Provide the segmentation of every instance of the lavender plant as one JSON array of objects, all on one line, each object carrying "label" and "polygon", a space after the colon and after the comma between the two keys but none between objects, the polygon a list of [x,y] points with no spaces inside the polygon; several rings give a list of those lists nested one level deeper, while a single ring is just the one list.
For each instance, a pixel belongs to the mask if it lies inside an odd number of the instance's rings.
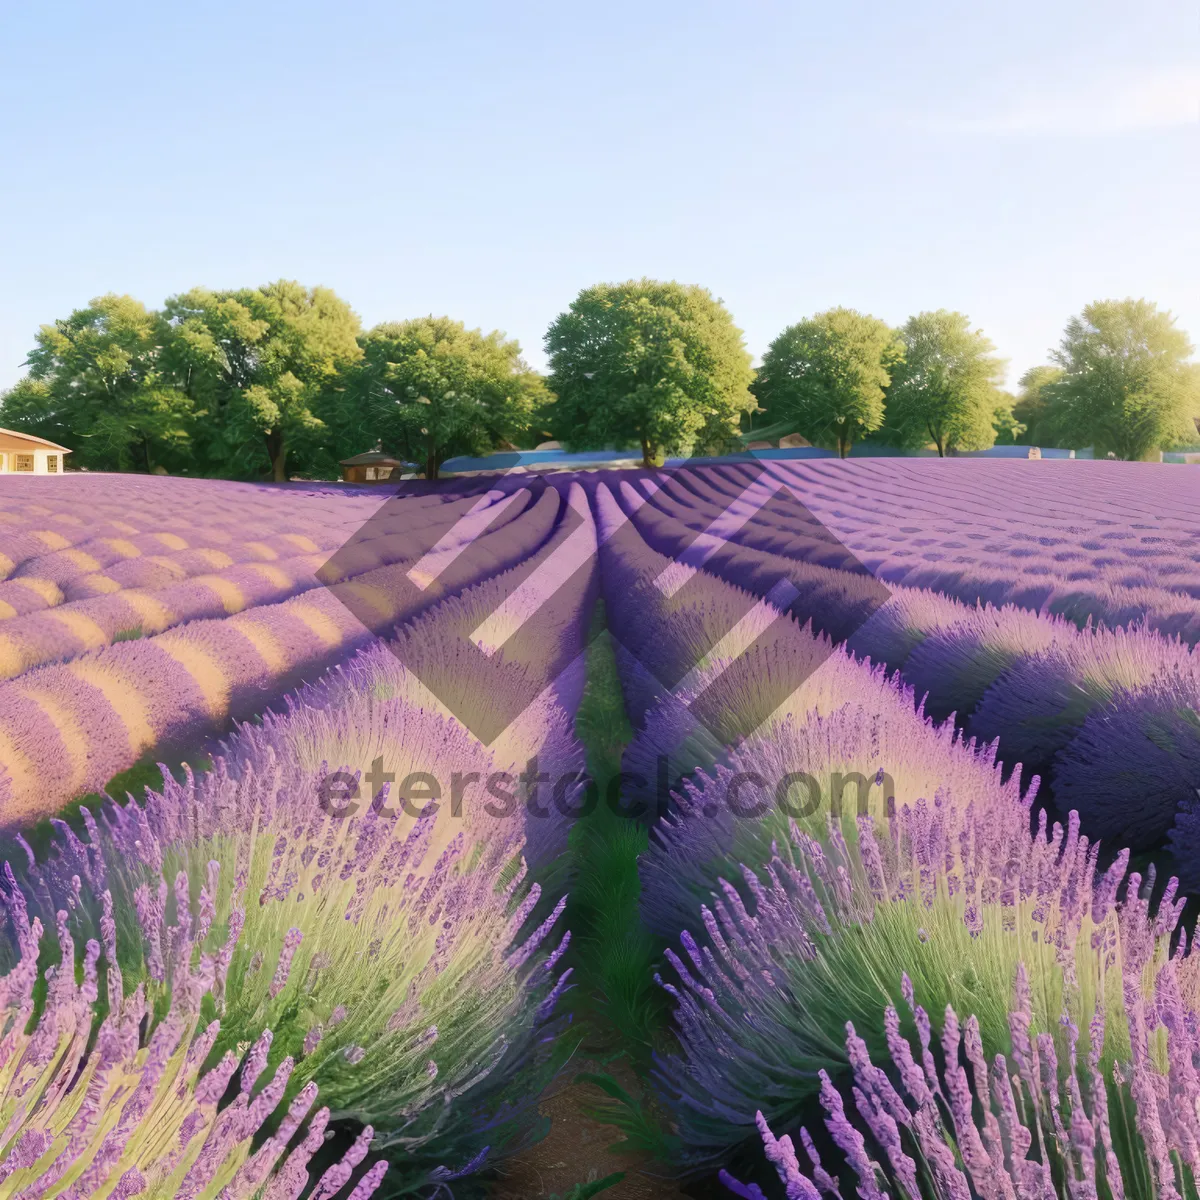
[{"label": "lavender plant", "polygon": [[1143,1040],[1166,1070],[1156,989],[1168,976],[1177,981],[1184,1012],[1195,1013],[1200,973],[1184,939],[1173,963],[1168,948],[1183,906],[1172,880],[1156,913],[1140,875],[1126,877],[1127,853],[1097,876],[1098,848],[1079,835],[1077,818],[1048,832],[1044,817],[1031,835],[1026,812],[1018,805],[955,809],[945,804],[921,802],[899,811],[884,828],[864,816],[847,833],[833,821],[822,838],[794,828],[762,867],[721,881],[700,913],[701,933],[681,933],[682,952],[667,954],[675,977],[663,983],[675,1000],[678,1051],[660,1062],[657,1076],[689,1161],[699,1165],[720,1157],[752,1131],[759,1110],[773,1127],[793,1125],[825,1072],[836,1078],[852,1063],[841,1034],[849,1018],[876,1058],[894,1046],[897,1023],[879,1040],[878,1012],[889,1004],[899,1009],[908,978],[934,1014],[953,1009],[973,1013],[986,1055],[1021,1052],[1013,1040],[1008,998],[1019,963],[1028,971],[1031,1030],[1052,1032],[1063,1013],[1084,1029],[1083,1054],[1094,1056],[1105,1075],[1138,1063]]},{"label": "lavender plant", "polygon": [[[382,755],[388,769],[402,781],[406,775],[398,769],[410,759],[397,753],[394,713],[419,708],[469,729],[474,718],[484,723],[495,708],[496,689],[509,685],[529,703],[487,747],[489,770],[472,781],[466,778],[477,766],[473,757],[451,764],[426,745],[421,761],[408,770],[435,773],[449,804],[468,795],[502,809],[524,834],[526,858],[541,863],[562,849],[570,825],[566,814],[576,810],[584,784],[584,752],[573,730],[573,713],[558,699],[564,690],[573,694],[584,665],[575,659],[546,687],[528,665],[512,660],[495,662],[485,687],[478,677],[478,664],[462,652],[461,641],[441,638],[433,622],[427,627],[418,626],[407,633],[418,644],[403,663],[384,645],[375,646],[332,671],[327,680],[301,693],[306,703],[294,706],[295,728],[303,733],[302,753],[311,767],[336,760],[370,775],[372,762]],[[534,789],[518,782],[532,761],[547,779]],[[344,697],[367,696],[367,704],[349,701],[353,714],[344,707]],[[496,772],[508,778],[491,781]],[[488,793],[489,780],[498,791]]]},{"label": "lavender plant", "polygon": [[107,802],[96,819],[85,813],[87,841],[62,826],[55,855],[28,868],[30,898],[48,909],[69,911],[76,938],[109,929],[125,992],[140,988],[156,1028],[199,961],[212,973],[212,988],[199,1004],[202,1021],[218,1021],[202,1062],[240,1051],[265,1028],[273,1035],[262,1051],[270,1067],[289,1059],[285,1100],[314,1082],[335,1115],[373,1126],[375,1148],[393,1163],[388,1186],[401,1192],[476,1170],[535,1135],[541,1124],[533,1104],[570,1044],[551,1042],[553,1011],[567,981],[555,971],[568,939],[549,949],[564,900],[530,931],[541,890],[524,879],[522,823],[490,817],[476,804],[465,805],[460,817],[382,784],[351,808],[348,785],[322,795],[331,762],[361,769],[354,748],[380,749],[399,780],[416,771],[449,780],[452,770],[490,773],[497,765],[485,748],[453,721],[395,700],[378,703],[368,693],[346,693],[327,708],[304,707],[239,732],[205,776],[168,782],[144,804]]},{"label": "lavender plant", "polygon": [[745,867],[756,872],[796,835],[827,837],[830,814],[852,826],[858,813],[883,821],[890,810],[926,800],[944,810],[1015,813],[1027,822],[1035,790],[1022,795],[1018,779],[1004,780],[993,749],[981,750],[962,738],[952,726],[935,726],[911,708],[880,709],[852,700],[829,712],[788,717],[728,752],[714,768],[687,778],[672,797],[672,811],[659,826],[642,862],[643,918],[664,936],[673,937],[684,928],[700,934],[697,911],[724,879],[739,880]]},{"label": "lavender plant", "polygon": [[327,1105],[313,1112],[319,1089],[312,1080],[296,1088],[296,1060],[289,1054],[268,1068],[273,1031],[269,1025],[249,1044],[244,1040],[217,1055],[224,1027],[204,1011],[228,983],[231,960],[237,957],[241,930],[234,925],[219,953],[192,953],[205,939],[210,912],[202,908],[197,926],[183,920],[172,928],[170,994],[145,979],[127,990],[119,962],[118,921],[110,892],[103,892],[100,940],[88,939],[77,980],[76,949],[66,909],[56,914],[59,961],[44,970],[44,995],[39,997],[39,966],[44,931],[40,918],[32,916],[10,869],[0,895],[13,934],[4,949],[17,957],[0,982],[0,1120],[3,1124],[0,1197],[44,1198],[145,1197],[159,1200],[215,1197],[295,1200],[315,1182],[314,1196],[368,1200],[389,1171],[387,1159],[379,1158],[349,1184],[371,1150],[374,1131],[366,1125],[344,1155],[313,1180],[308,1166],[323,1144],[332,1112]]},{"label": "lavender plant", "polygon": [[989,606],[964,611],[958,620],[937,627],[909,654],[903,673],[917,694],[925,697],[926,712],[941,721],[954,712],[963,720],[973,711],[987,690],[1006,670],[1028,655],[1078,635],[1075,627],[1062,620],[1048,620],[1035,612],[1008,604],[998,608]]},{"label": "lavender plant", "polygon": [[923,589],[895,588],[888,599],[848,637],[847,648],[857,655],[886,666],[892,670],[903,669],[910,655],[939,627],[958,622],[969,612],[962,604],[939,592]]},{"label": "lavender plant", "polygon": [[[1094,834],[1140,850],[1151,846],[1168,833],[1178,814],[1189,810],[1200,788],[1200,678],[1170,673],[1141,688],[1120,689],[1086,719],[1071,742],[1056,756],[1052,779],[1056,800],[1062,807],[1078,808],[1086,827]],[[1195,843],[1185,838],[1175,846],[1178,872],[1185,887],[1193,893],[1200,882],[1200,872]]]},{"label": "lavender plant", "polygon": [[1118,691],[1135,689],[1173,678],[1193,691],[1200,689],[1200,662],[1187,645],[1137,627],[1110,629],[1098,626],[1020,659],[986,691],[968,723],[969,731],[988,741],[998,737],[1006,760],[1034,770],[1044,769],[1069,742],[1089,715],[1110,700]]},{"label": "lavender plant", "polygon": [[[664,768],[671,788],[696,769],[710,770],[729,759],[722,747],[736,745],[748,737],[766,738],[787,721],[802,722],[814,716],[826,716],[850,703],[902,727],[925,724],[916,711],[913,693],[898,676],[857,661],[843,649],[797,626],[790,618],[780,617],[745,652],[711,656],[707,665],[696,670],[676,692],[662,692],[647,712],[644,725],[628,747],[623,764],[631,795],[659,799]],[[638,779],[648,782],[639,790]]]},{"label": "lavender plant", "polygon": [[[869,1200],[891,1197],[1002,1200],[1036,1197],[1040,1200],[1179,1200],[1196,1196],[1200,1169],[1196,1012],[1184,1003],[1176,958],[1161,969],[1149,1001],[1134,987],[1129,1018],[1131,1060],[1107,1071],[1097,1048],[1104,1042],[1105,1008],[1096,1008],[1084,1039],[1074,1019],[1064,1012],[1056,1028],[1033,1034],[1031,984],[1023,964],[1018,965],[1009,1022],[1011,1053],[987,1058],[978,1020],[972,1015],[963,1023],[953,1007],[946,1006],[940,1037],[941,1063],[935,1057],[930,1016],[919,1003],[907,975],[902,982],[906,1006],[918,1033],[919,1049],[901,1034],[898,1009],[889,1004],[883,1013],[888,1053],[873,1058],[851,1022],[846,1025],[846,1054],[851,1066],[851,1092],[860,1123],[850,1121],[843,1098],[825,1071],[820,1072],[820,1097],[828,1133],[854,1177],[859,1195]],[[754,1115],[765,1153],[791,1200],[813,1200],[841,1194],[806,1128],[798,1130],[806,1162],[803,1167],[791,1136],[775,1137],[762,1111]],[[742,1200],[766,1200],[763,1190],[721,1171],[722,1183]]]}]

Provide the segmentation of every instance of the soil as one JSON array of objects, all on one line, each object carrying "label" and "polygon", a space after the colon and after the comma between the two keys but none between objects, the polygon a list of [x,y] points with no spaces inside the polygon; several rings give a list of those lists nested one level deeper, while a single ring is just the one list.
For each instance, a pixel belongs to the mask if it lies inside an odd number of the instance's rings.
[{"label": "soil", "polygon": [[[555,1196],[566,1197],[577,1184],[591,1182],[622,1171],[626,1177],[598,1194],[600,1200],[683,1200],[689,1194],[662,1173],[665,1168],[641,1151],[620,1151],[623,1134],[617,1129],[586,1116],[582,1109],[604,1099],[602,1091],[587,1083],[573,1083],[543,1102],[539,1110],[553,1122],[546,1138],[531,1149],[506,1161],[498,1170],[498,1178],[489,1192],[490,1200],[535,1200]],[[576,1066],[583,1073],[607,1071],[620,1079],[621,1070],[582,1059]]]}]

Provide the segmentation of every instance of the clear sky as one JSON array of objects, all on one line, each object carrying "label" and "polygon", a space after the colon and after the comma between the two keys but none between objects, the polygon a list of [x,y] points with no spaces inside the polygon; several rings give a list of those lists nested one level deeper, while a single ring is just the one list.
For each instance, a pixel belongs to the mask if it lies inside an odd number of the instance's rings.
[{"label": "clear sky", "polygon": [[1200,8],[1194,0],[823,0],[614,0],[534,2],[209,0],[201,4],[0,0],[0,388],[15,382],[37,328],[106,291],[129,292],[152,306],[191,286],[234,287],[287,277],[335,287],[369,324],[434,312],[515,336],[538,367],[546,325],[587,284],[646,275],[704,284],[727,303],[756,358],[785,325],[834,304],[856,307],[895,323],[924,308],[964,310],[1010,360],[1009,384],[1057,343],[1066,318],[1092,299],[1142,295],[1169,309],[1200,343]]}]

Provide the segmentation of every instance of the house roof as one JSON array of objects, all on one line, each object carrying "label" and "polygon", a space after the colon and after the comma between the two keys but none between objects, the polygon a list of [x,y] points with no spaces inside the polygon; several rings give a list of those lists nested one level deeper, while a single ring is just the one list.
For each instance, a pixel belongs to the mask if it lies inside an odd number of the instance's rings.
[{"label": "house roof", "polygon": [[23,432],[0,427],[0,437],[9,436],[33,443],[37,446],[66,453],[73,453],[70,449],[48,440]]},{"label": "house roof", "polygon": [[410,464],[387,453],[379,450],[372,450],[340,461],[341,466],[385,466],[400,467],[409,466]]}]

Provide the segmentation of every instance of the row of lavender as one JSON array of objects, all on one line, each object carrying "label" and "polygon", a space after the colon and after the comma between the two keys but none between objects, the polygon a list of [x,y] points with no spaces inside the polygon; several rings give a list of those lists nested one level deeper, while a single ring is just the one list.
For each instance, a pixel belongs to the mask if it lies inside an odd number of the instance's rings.
[{"label": "row of lavender", "polygon": [[31,669],[0,685],[0,756],[8,775],[0,781],[0,810],[6,825],[51,814],[75,795],[98,790],[151,748],[194,747],[199,739],[232,718],[255,714],[298,679],[342,658],[396,621],[411,617],[446,595],[522,561],[546,541],[558,517],[560,502],[553,492],[535,503],[527,490],[508,496],[467,497],[451,505],[404,500],[379,510],[335,552],[308,566],[302,583],[284,589],[285,600],[269,592],[258,597],[262,602],[227,612],[221,591],[196,580],[158,593],[141,593],[137,608],[146,623],[145,636],[125,641],[118,634],[130,602],[125,592],[67,606],[98,635],[87,645],[74,645],[50,612],[22,618],[25,652],[35,646],[64,661]]},{"label": "row of lavender", "polygon": [[1122,588],[1157,587],[1196,595],[1200,577],[1200,488],[1190,476],[1166,472],[1148,464],[882,461],[825,465],[818,462],[769,464],[778,478],[804,497],[812,512],[880,578],[917,586],[936,586],[964,599],[998,599],[986,589],[1013,586],[1014,568],[1026,576],[1056,582],[1082,581]]},{"label": "row of lavender", "polygon": [[[133,554],[123,541],[158,533],[168,537],[158,549],[150,542],[150,551],[182,549],[174,539],[201,538],[200,545],[227,546],[290,533],[321,544],[340,544],[380,506],[381,495],[348,492],[336,498],[305,490],[271,489],[227,482],[120,476],[91,477],[76,475],[56,479],[10,480],[0,498],[0,578],[7,580],[42,576],[44,567],[72,561],[94,572]],[[77,554],[54,557],[71,550]]]},{"label": "row of lavender", "polygon": [[[6,973],[0,980],[1,1196],[287,1197],[439,1192],[525,1144],[539,1129],[536,1100],[570,1048],[555,1009],[565,986],[561,883],[551,868],[566,844],[561,806],[522,805],[508,788],[532,759],[555,779],[580,779],[584,760],[571,724],[582,690],[582,640],[597,586],[595,528],[582,490],[572,489],[562,505],[551,490],[503,528],[422,556],[427,610],[289,698],[288,710],[241,727],[219,747],[212,770],[147,794],[145,803],[106,801],[79,833],[61,822],[50,854],[18,853],[5,869]],[[506,691],[534,698],[489,746],[470,731]]]},{"label": "row of lavender", "polygon": [[[1122,506],[1106,480],[1094,474],[1072,482],[1089,502],[1087,511],[1057,511],[1062,499],[1054,489],[1035,488],[1035,499],[1046,508],[1035,520],[1012,494],[1026,483],[1044,482],[1011,473],[1023,464],[1006,464],[1008,500],[998,495],[990,508],[978,513],[980,481],[954,464],[947,480],[929,472],[937,463],[924,463],[913,479],[903,479],[909,500],[890,513],[886,504],[872,514],[873,532],[865,538],[854,505],[834,503],[835,495],[853,494],[855,471],[849,469],[838,493],[814,485],[802,468],[779,464],[743,464],[658,475],[653,502],[672,515],[716,514],[775,494],[762,510],[765,520],[752,520],[738,531],[738,542],[800,561],[865,570],[884,584],[931,590],[968,603],[1012,604],[1083,624],[1089,619],[1115,627],[1140,622],[1193,643],[1200,634],[1195,601],[1200,592],[1200,546],[1195,535],[1200,495],[1189,512],[1187,481],[1149,504]],[[909,509],[937,502],[938,483],[949,492],[957,468],[957,495],[949,494],[934,517],[914,516]],[[863,503],[886,494],[887,471],[862,497]]]},{"label": "row of lavender", "polygon": [[[1098,872],[1099,847],[1080,834],[1077,816],[1048,830],[1044,811],[1031,834],[1032,795],[1003,782],[993,752],[924,717],[909,691],[761,600],[647,547],[629,513],[601,486],[596,491],[605,591],[631,709],[640,726],[625,765],[643,775],[649,760],[666,756],[677,783],[643,864],[645,918],[681,948],[669,954],[678,1051],[659,1062],[657,1081],[690,1165],[716,1165],[757,1128],[789,1197],[837,1196],[854,1186],[862,1196],[1176,1196],[1193,1193],[1200,1162],[1197,1079],[1200,972],[1184,938],[1170,951],[1181,910],[1173,883],[1155,911],[1139,875],[1126,876],[1128,854]],[[795,1126],[814,1097],[827,1114],[818,1139]],[[764,1192],[725,1175],[730,1190],[750,1199]],[[836,1147],[838,1166],[822,1162],[817,1142]],[[846,781],[858,788],[857,813],[845,800]]]},{"label": "row of lavender", "polygon": [[[802,558],[755,549],[753,520],[739,526],[730,541],[703,532],[722,516],[715,500],[685,504],[681,486],[642,480],[642,486],[619,485],[623,506],[653,545],[763,596],[772,596],[783,608],[861,656],[899,672],[938,721],[952,717],[980,742],[995,743],[1007,766],[1023,765],[1026,780],[1041,777],[1062,814],[1077,808],[1087,833],[1144,851],[1168,838],[1180,873],[1190,890],[1200,885],[1200,824],[1195,803],[1200,774],[1200,656],[1181,638],[1141,627],[1079,626],[1065,619],[1015,606],[970,606],[932,590],[883,585],[863,569],[847,563],[847,553],[827,534],[823,554]],[[1188,601],[1190,623],[1198,624],[1195,601]],[[781,580],[789,590],[780,601]]]},{"label": "row of lavender", "polygon": [[[122,567],[138,568],[141,581],[134,585],[128,579],[132,572],[109,571],[99,595],[74,599],[8,620],[0,629],[0,678],[13,678],[49,661],[67,661],[111,643],[129,629],[149,636],[188,622],[225,616],[284,600],[321,585],[345,581],[367,570],[394,562],[420,549],[413,535],[423,528],[437,534],[461,518],[489,509],[498,496],[485,496],[477,500],[466,498],[447,503],[405,502],[402,520],[398,508],[375,513],[353,536],[320,546],[296,534],[283,534],[230,547],[234,554],[254,554],[257,561],[234,563],[229,551],[190,548],[172,556],[141,556],[120,562]],[[34,580],[49,585],[52,577],[68,588],[70,579],[94,586],[97,576],[77,573],[84,570],[75,559],[64,563],[61,556],[84,552],[65,551],[36,560],[40,575],[21,576],[13,586]],[[523,494],[488,514],[494,528],[520,514]],[[305,554],[284,556],[274,551],[271,542],[295,549],[298,542]],[[204,563],[209,569],[189,574],[189,569]],[[128,586],[117,587],[115,576],[121,575]],[[161,533],[145,536],[156,540],[169,536]]]},{"label": "row of lavender", "polygon": [[[257,604],[282,599],[326,580],[318,577],[318,568],[364,526],[380,537],[380,496],[364,503],[362,498],[347,497],[340,512],[326,514],[324,504],[299,496],[288,510],[253,497],[236,520],[224,491],[233,485],[154,481],[155,511],[119,508],[121,520],[109,515],[113,502],[84,507],[82,515],[46,510],[45,504],[8,505],[23,512],[23,522],[0,525],[0,575],[9,575],[0,586],[0,657],[4,677],[12,677],[53,658],[66,659],[110,641],[116,631],[138,628],[151,633],[188,620],[240,611]],[[463,511],[465,496],[415,498],[406,508],[425,511],[425,523],[440,510],[452,520],[455,509]],[[138,495],[143,488],[123,480],[112,482],[112,491]],[[191,503],[181,506],[180,487]]]},{"label": "row of lavender", "polygon": [[[583,763],[569,720],[580,694],[583,623],[595,585],[596,532],[578,483],[532,496],[511,481],[430,546],[444,513],[387,568],[376,565],[385,512],[333,559],[357,585],[333,594],[349,632],[326,649],[336,658],[400,618],[424,614],[293,697],[287,712],[235,733],[208,774],[126,806],[106,804],[82,841],[63,825],[52,858],[9,874],[5,902],[13,928],[0,1097],[8,1139],[0,1195],[300,1195],[319,1163],[329,1111],[367,1125],[313,1194],[374,1190],[445,1189],[523,1143],[537,1124],[533,1102],[569,1047],[553,1016],[562,987],[561,885],[552,868],[565,843],[564,804],[522,804],[510,789],[531,758],[550,778],[576,780]],[[1154,913],[1123,860],[1098,877],[1098,852],[1074,822],[1028,832],[1035,789],[1004,778],[994,755],[918,710],[911,687],[781,613],[847,570],[794,563],[757,596],[647,546],[645,493],[614,495],[594,487],[604,589],[637,738],[627,754],[627,802],[669,803],[642,868],[645,920],[682,949],[671,957],[679,1049],[657,1072],[690,1166],[715,1166],[757,1125],[790,1196],[833,1187],[832,1166],[801,1165],[785,1133],[817,1098],[863,1194],[1058,1195],[1174,1195],[1196,1172],[1197,969],[1185,943],[1168,953],[1179,912],[1172,890]],[[162,726],[194,738],[240,700],[217,683],[257,671],[247,705],[287,677],[252,663],[233,618],[184,624],[190,674],[222,702]],[[45,765],[124,701],[83,711],[68,687],[37,694],[63,740],[42,753]],[[860,626],[902,632],[875,580],[859,579]],[[413,807],[448,777],[478,789],[436,812]],[[519,713],[485,749],[474,736],[508,695]],[[35,985],[46,960],[79,958],[83,977],[51,965],[44,1008]],[[692,529],[678,556],[721,565]],[[394,535],[422,526],[409,499]],[[121,642],[75,661],[82,665],[134,648]],[[362,788],[384,768],[402,787]],[[870,1064],[893,1058],[900,1087]],[[37,946],[53,920],[59,954]]]},{"label": "row of lavender", "polygon": [[[326,497],[295,493],[283,496],[241,485],[199,481],[111,479],[99,496],[88,492],[93,481],[67,481],[71,504],[51,508],[39,489],[0,508],[0,657],[4,677],[11,677],[54,657],[70,657],[112,636],[112,629],[144,627],[152,631],[201,616],[237,611],[315,586],[317,568],[366,525],[378,533],[381,496],[346,495],[332,504]],[[453,495],[414,497],[408,509],[462,508],[469,492],[459,489]]]}]

